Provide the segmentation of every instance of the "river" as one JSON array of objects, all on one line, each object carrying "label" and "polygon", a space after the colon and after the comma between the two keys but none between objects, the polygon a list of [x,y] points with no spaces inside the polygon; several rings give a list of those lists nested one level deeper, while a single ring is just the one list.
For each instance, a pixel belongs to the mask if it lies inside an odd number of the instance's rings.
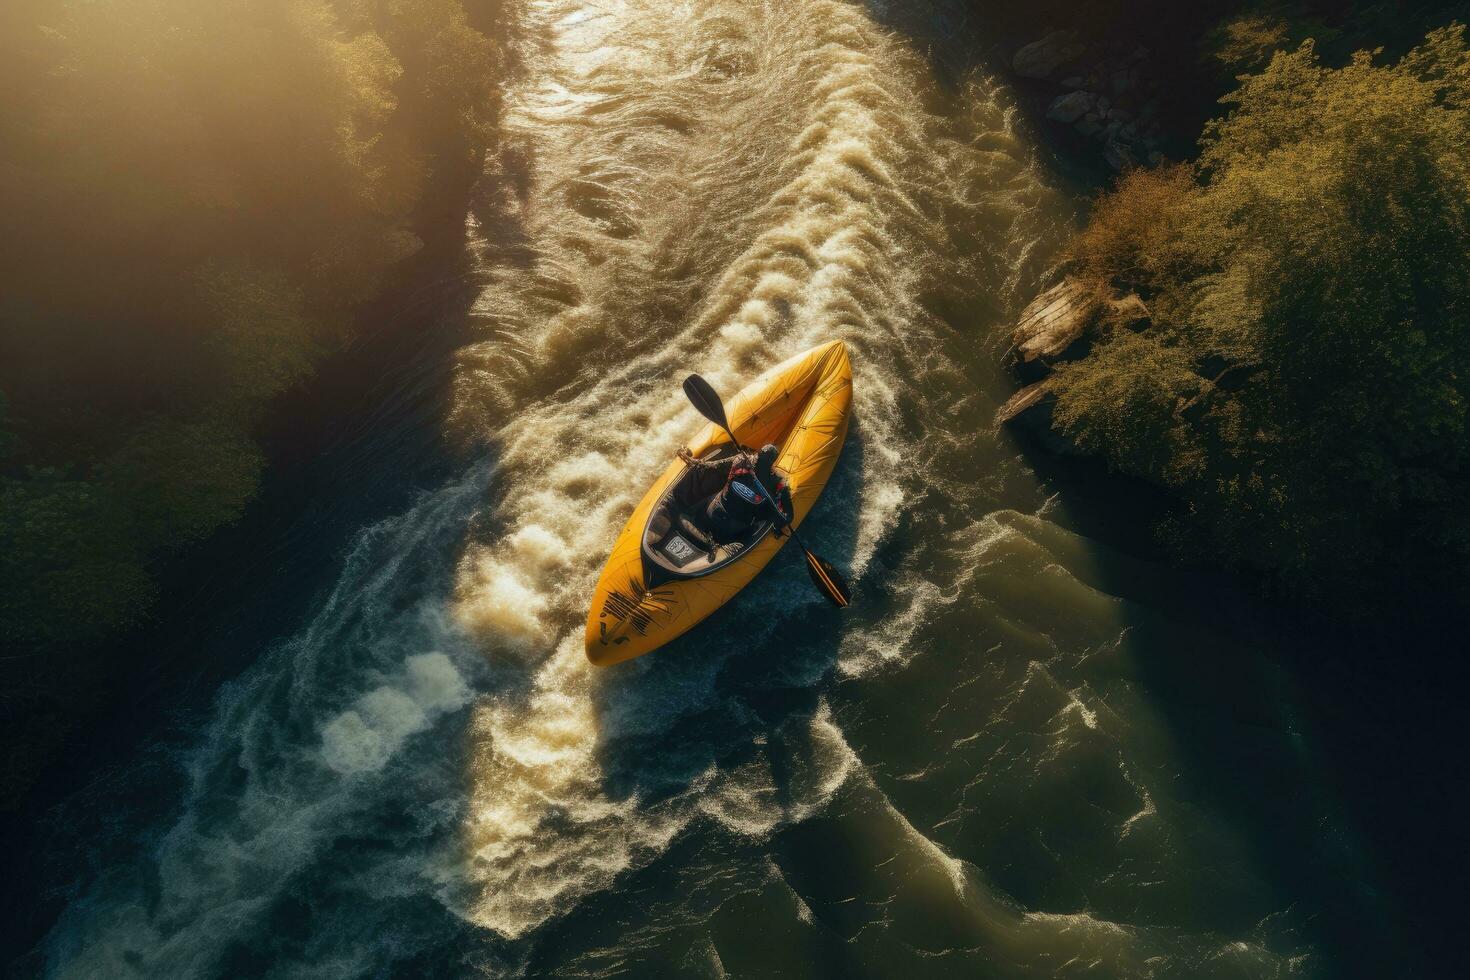
[{"label": "river", "polygon": [[[466,315],[476,332],[454,358],[452,427],[475,458],[399,513],[360,529],[291,639],[262,648],[167,755],[179,778],[146,799],[117,790],[133,767],[160,764],[146,746],[79,805],[119,808],[57,873],[66,908],[29,961],[51,977],[843,976],[1327,977],[1364,969],[1391,945],[1352,826],[1319,774],[1318,751],[1261,617],[1233,585],[1115,547],[1107,513],[1128,513],[1127,491],[1045,473],[991,419],[1013,386],[998,367],[1006,323],[1051,268],[1084,203],[1045,168],[1003,78],[945,53],[971,44],[960,5],[644,0],[543,0],[530,6],[525,72],[509,99],[499,198],[472,219],[479,291]],[[854,358],[855,425],[834,481],[802,530],[850,573],[859,601],[843,613],[826,607],[785,555],[717,617],[655,655],[609,670],[590,668],[580,646],[586,599],[617,528],[698,420],[677,385],[693,369],[727,391],[787,356],[839,336]]]}]

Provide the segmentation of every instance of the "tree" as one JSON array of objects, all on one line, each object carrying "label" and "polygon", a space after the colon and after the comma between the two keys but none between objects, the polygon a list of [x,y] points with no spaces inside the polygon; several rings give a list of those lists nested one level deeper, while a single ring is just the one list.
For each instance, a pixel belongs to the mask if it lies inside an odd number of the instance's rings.
[{"label": "tree", "polygon": [[[1470,158],[1470,60],[1461,26],[1430,33],[1424,44],[1391,66],[1361,52],[1340,68],[1323,67],[1310,40],[1291,53],[1280,53],[1226,99],[1233,110],[1206,128],[1197,188],[1182,186],[1179,171],[1131,176],[1100,207],[1077,252],[1084,268],[1099,279],[1152,293],[1155,325],[1141,337],[1108,334],[1093,355],[1058,374],[1058,423],[1085,443],[1100,447],[1116,465],[1177,489],[1208,534],[1212,548],[1234,563],[1265,570],[1291,591],[1313,595],[1379,594],[1396,580],[1420,583],[1470,557],[1470,427]],[[1120,420],[1117,404],[1150,405]],[[1186,364],[1202,390],[1194,394],[1181,366]],[[1174,396],[1171,424],[1162,411]]]}]

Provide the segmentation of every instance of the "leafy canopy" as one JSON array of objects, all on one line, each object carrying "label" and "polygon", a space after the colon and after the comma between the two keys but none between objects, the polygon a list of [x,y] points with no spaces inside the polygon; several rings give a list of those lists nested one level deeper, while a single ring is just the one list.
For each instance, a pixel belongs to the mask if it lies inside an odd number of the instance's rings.
[{"label": "leafy canopy", "polygon": [[1470,436],[1470,261],[1470,57],[1461,25],[1434,32],[1395,65],[1361,52],[1339,69],[1322,65],[1311,41],[1281,54],[1224,100],[1233,108],[1206,128],[1195,181],[1181,168],[1130,174],[1101,203],[1075,251],[1085,273],[1111,285],[1140,291],[1151,303],[1155,323],[1146,332],[1108,331],[1092,355],[1057,373],[1058,423],[1084,443],[1104,450],[1117,466],[1179,490],[1205,530],[1209,546],[1239,564],[1270,571],[1286,588],[1310,594],[1376,592],[1457,568],[1470,553]]}]

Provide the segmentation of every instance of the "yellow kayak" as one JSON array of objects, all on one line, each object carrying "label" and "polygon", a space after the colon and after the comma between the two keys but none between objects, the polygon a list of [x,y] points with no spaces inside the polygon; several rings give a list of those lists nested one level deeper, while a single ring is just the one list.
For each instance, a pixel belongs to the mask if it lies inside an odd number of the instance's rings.
[{"label": "yellow kayak", "polygon": [[[739,550],[708,541],[692,519],[706,500],[723,486],[723,478],[708,470],[692,469],[676,459],[649,489],[620,534],[595,589],[585,632],[585,650],[592,663],[604,667],[641,656],[680,636],[725,604],[769,563],[787,539],[775,536],[771,522],[759,522],[741,537]],[[852,395],[851,365],[843,342],[831,341],[775,366],[735,395],[728,403],[729,426],[742,445],[753,448],[772,442],[780,448],[776,469],[785,476],[793,505],[792,525],[799,526],[822,492],[838,460],[847,433]],[[710,423],[686,447],[699,459],[720,459],[734,453],[726,434]]]}]

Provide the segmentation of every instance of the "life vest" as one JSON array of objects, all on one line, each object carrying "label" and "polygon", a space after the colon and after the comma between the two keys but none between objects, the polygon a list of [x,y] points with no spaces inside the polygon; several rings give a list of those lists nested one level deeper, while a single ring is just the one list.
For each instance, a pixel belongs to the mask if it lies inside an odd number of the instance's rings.
[{"label": "life vest", "polygon": [[[754,467],[743,457],[731,466],[724,487],[711,503],[711,517],[723,517],[732,526],[746,527],[758,519],[772,517],[765,508],[766,498],[758,489]],[[775,486],[766,488],[780,500],[785,487],[784,480],[776,477]]]}]

